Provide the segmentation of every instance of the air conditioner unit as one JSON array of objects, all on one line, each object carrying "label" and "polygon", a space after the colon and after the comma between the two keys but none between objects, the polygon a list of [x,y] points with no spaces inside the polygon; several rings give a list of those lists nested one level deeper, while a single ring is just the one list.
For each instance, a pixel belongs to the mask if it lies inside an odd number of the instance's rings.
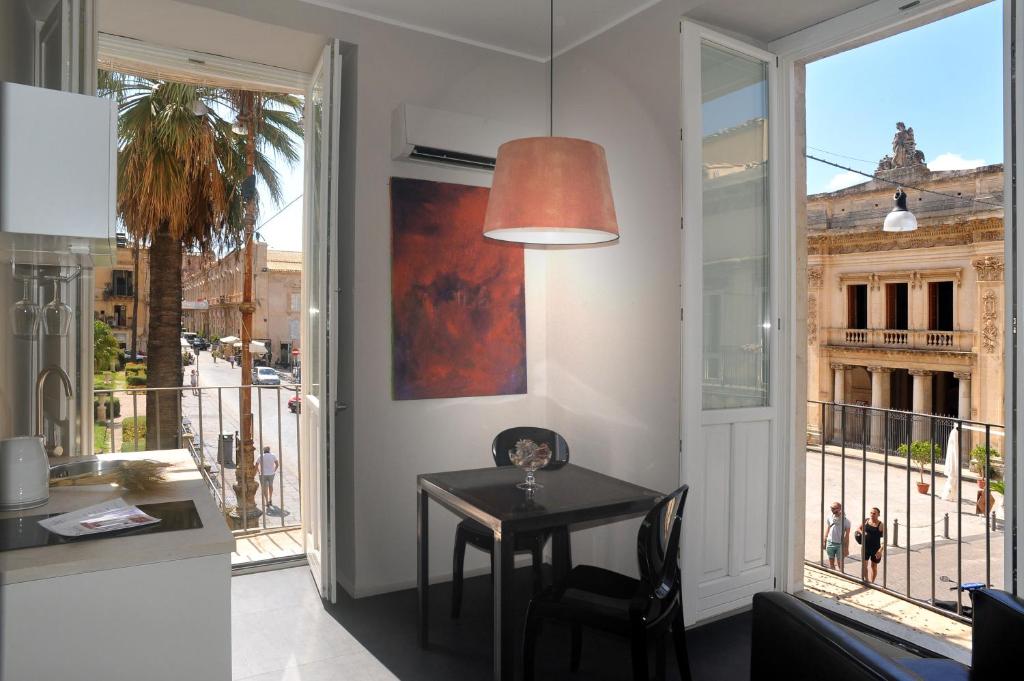
[{"label": "air conditioner unit", "polygon": [[498,148],[501,144],[512,139],[531,136],[536,133],[516,124],[467,114],[438,110],[411,104],[402,104],[394,110],[392,117],[392,157],[396,160],[409,160],[430,163],[450,165],[487,171],[493,170]]}]

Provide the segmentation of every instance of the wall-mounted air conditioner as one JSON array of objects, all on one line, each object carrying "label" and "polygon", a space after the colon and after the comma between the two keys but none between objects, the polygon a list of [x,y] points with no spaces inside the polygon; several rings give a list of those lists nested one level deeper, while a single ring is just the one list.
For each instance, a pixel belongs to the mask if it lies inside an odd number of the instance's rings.
[{"label": "wall-mounted air conditioner", "polygon": [[392,117],[392,159],[451,165],[488,171],[493,170],[498,148],[501,144],[512,139],[530,136],[537,133],[513,123],[467,114],[438,110],[410,104],[402,104],[394,110]]}]

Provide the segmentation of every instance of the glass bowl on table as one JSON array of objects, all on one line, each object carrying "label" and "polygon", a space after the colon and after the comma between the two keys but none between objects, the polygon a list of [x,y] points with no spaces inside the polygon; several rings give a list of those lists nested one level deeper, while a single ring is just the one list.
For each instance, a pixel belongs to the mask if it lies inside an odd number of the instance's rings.
[{"label": "glass bowl on table", "polygon": [[535,480],[535,471],[544,467],[551,461],[552,453],[550,447],[545,443],[539,444],[529,439],[521,439],[516,442],[515,447],[509,450],[509,459],[516,466],[526,471],[525,481],[517,484],[517,488],[532,491],[544,486]]}]

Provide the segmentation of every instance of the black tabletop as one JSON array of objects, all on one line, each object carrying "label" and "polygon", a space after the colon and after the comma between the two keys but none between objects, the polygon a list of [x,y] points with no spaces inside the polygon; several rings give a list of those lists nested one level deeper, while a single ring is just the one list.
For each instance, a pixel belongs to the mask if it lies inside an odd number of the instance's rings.
[{"label": "black tabletop", "polygon": [[525,474],[521,469],[511,466],[456,471],[419,475],[419,485],[425,492],[453,510],[476,516],[479,511],[507,529],[514,530],[569,524],[600,518],[644,512],[662,497],[660,493],[571,463],[557,470],[541,470],[536,472],[537,482],[543,486],[530,495],[515,486],[524,480]]}]

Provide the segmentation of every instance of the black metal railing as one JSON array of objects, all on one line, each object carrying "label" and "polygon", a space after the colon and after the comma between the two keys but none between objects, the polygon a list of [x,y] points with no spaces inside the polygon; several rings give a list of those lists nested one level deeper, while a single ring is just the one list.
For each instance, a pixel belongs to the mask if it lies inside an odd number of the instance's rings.
[{"label": "black metal railing", "polygon": [[[995,587],[1002,584],[1003,527],[999,515],[1002,492],[1002,456],[1004,431],[1003,426],[943,416],[809,400],[808,419],[807,539],[805,561],[958,619],[969,620],[970,606],[956,587],[973,582]],[[869,578],[869,557],[865,555],[866,543],[854,544],[854,531],[866,521],[873,506],[879,508],[882,532],[879,584]],[[844,519],[850,522],[850,545],[840,547],[837,560],[825,559],[832,503],[841,503]],[[945,583],[953,583],[953,594],[946,598],[936,588],[947,589]]]},{"label": "black metal railing", "polygon": [[[147,450],[147,433],[150,429],[156,436],[155,450],[185,448],[191,453],[222,512],[239,516],[241,524],[235,531],[246,535],[301,526],[301,472],[298,464],[300,449],[299,387],[295,385],[268,386],[254,385],[250,386],[254,433],[255,460],[259,461],[264,445],[269,446],[277,456],[278,468],[274,476],[273,504],[268,503],[268,496],[257,490],[254,500],[260,512],[257,520],[250,522],[251,511],[245,494],[236,495],[234,487],[241,446],[239,434],[241,425],[238,408],[241,385],[220,386],[102,389],[94,391],[95,412],[94,453],[139,452]],[[151,400],[161,404],[166,400],[171,401],[180,424],[175,437],[165,437],[160,423],[161,411],[156,409],[156,423],[146,422],[146,403]]]}]

